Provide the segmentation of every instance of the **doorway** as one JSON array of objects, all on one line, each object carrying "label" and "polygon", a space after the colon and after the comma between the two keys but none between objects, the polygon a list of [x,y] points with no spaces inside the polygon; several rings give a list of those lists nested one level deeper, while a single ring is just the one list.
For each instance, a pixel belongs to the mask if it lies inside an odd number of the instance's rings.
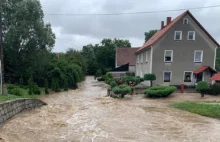
[{"label": "doorway", "polygon": [[203,81],[203,72],[202,72],[196,75],[196,83],[201,82],[199,81]]}]

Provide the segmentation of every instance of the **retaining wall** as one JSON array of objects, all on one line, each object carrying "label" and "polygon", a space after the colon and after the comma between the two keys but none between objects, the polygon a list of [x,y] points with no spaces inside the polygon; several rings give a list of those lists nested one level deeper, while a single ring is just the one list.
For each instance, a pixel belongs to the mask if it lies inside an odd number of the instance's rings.
[{"label": "retaining wall", "polygon": [[4,122],[10,118],[24,110],[29,109],[36,108],[34,107],[39,107],[43,105],[47,105],[47,104],[40,100],[36,99],[16,99],[16,100],[4,102],[2,103],[0,103],[0,124]]}]

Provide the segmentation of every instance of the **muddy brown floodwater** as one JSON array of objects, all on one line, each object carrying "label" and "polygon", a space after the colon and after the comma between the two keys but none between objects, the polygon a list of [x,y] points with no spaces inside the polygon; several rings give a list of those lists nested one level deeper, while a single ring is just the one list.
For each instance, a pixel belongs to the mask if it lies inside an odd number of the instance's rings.
[{"label": "muddy brown floodwater", "polygon": [[220,142],[220,120],[204,117],[194,114],[169,107],[169,104],[186,100],[196,100],[200,101],[209,100],[220,100],[220,97],[206,96],[202,100],[199,95],[193,94],[175,94],[165,99],[147,99],[142,96],[144,95],[132,96],[126,96],[126,98],[122,100],[106,97],[106,88],[105,84],[96,81],[91,77],[87,77],[85,81],[80,85],[80,89],[63,93],[41,97],[48,105],[40,108],[24,112],[14,117],[1,126],[0,127],[0,141],[7,142],[174,142],[178,141],[183,142]]}]

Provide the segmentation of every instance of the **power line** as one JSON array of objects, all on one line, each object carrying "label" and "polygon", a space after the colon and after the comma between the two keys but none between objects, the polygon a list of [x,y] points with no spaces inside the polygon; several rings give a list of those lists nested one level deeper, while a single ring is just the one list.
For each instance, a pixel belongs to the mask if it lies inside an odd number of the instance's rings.
[{"label": "power line", "polygon": [[130,15],[145,14],[155,13],[170,12],[176,11],[191,10],[200,9],[213,8],[220,7],[220,5],[213,5],[211,6],[195,7],[190,8],[176,9],[169,10],[153,11],[137,12],[120,13],[91,13],[93,14],[86,13],[82,14],[84,13],[80,14],[79,13],[77,14],[78,13],[74,14],[63,14],[59,13],[61,14],[57,13],[45,13],[45,15],[56,16],[113,16],[126,15]]}]

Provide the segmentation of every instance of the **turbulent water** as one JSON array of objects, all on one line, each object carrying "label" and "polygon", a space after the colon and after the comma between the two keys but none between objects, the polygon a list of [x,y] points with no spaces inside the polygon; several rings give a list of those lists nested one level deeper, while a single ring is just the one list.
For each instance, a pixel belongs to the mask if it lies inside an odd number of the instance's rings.
[{"label": "turbulent water", "polygon": [[0,142],[82,142],[147,142],[145,141],[154,142],[173,142],[179,141],[206,142],[211,141],[216,142],[220,142],[220,120],[204,117],[168,107],[170,103],[186,100],[198,100],[202,101],[207,100],[220,100],[220,98],[208,97],[207,95],[203,100],[197,95],[184,95],[176,94],[166,99],[145,99],[142,95],[136,96],[126,96],[126,98],[122,100],[106,97],[106,86],[102,83],[97,82],[91,77],[87,77],[85,82],[80,85],[80,89],[63,93],[51,95],[42,98],[42,100],[49,104],[40,108],[24,112],[14,117],[1,126],[0,127]]}]

